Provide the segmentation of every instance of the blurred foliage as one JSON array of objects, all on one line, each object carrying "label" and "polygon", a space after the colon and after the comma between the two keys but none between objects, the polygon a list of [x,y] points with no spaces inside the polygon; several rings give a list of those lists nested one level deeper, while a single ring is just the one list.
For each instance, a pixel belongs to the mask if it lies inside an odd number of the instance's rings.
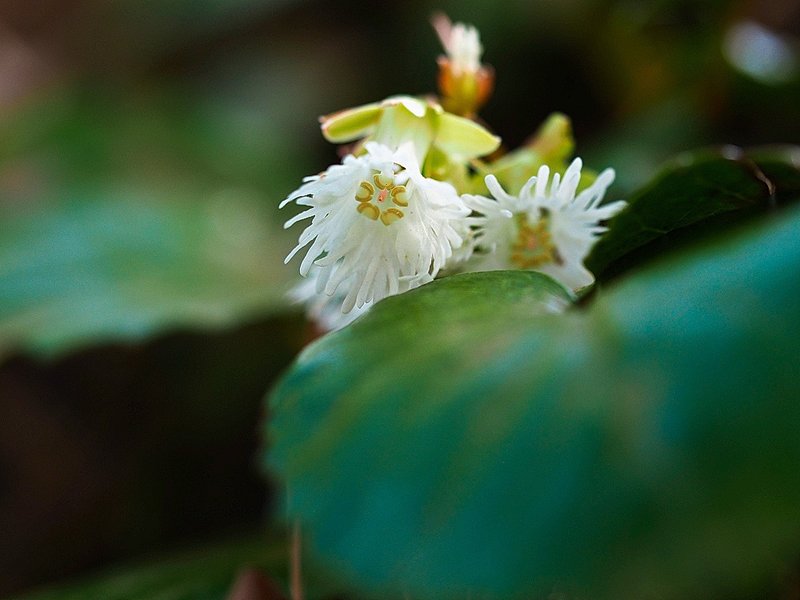
[{"label": "blurred foliage", "polygon": [[[725,52],[734,26],[755,20],[796,46],[800,12],[793,2],[573,0],[558,2],[515,0],[498,5],[474,0],[419,1],[379,7],[365,1],[264,0],[147,2],[139,0],[14,0],[0,6],[0,226],[0,526],[8,542],[0,553],[0,595],[157,547],[193,540],[256,520],[268,497],[250,469],[260,394],[304,342],[308,333],[282,295],[296,273],[281,263],[296,234],[284,232],[275,206],[301,179],[336,160],[335,150],[320,137],[315,117],[398,93],[424,93],[434,89],[438,43],[427,20],[436,8],[480,27],[488,61],[497,69],[497,89],[482,115],[513,150],[554,110],[567,114],[573,122],[577,152],[591,168],[616,168],[615,197],[625,197],[651,179],[667,156],[693,147],[727,144],[747,145],[800,141],[800,76],[770,82],[730,58],[749,54]],[[721,164],[722,170],[749,190],[754,182]],[[741,201],[766,199],[743,191]],[[659,247],[646,245],[642,260]],[[220,598],[223,577],[213,592]]]},{"label": "blurred foliage", "polygon": [[[94,340],[139,338],[165,327],[224,325],[286,307],[285,292],[294,275],[283,265],[282,256],[290,241],[264,197],[289,184],[284,175],[291,151],[286,132],[252,110],[207,99],[208,106],[184,106],[180,98],[170,97],[176,105],[141,97],[135,101],[100,92],[47,100],[45,110],[58,116],[42,123],[38,105],[6,127],[6,182],[15,195],[0,207],[0,263],[5,284],[0,292],[0,351],[20,348],[52,353]],[[288,146],[286,153],[273,151],[278,146]]]},{"label": "blurred foliage", "polygon": [[0,422],[0,527],[4,542],[0,545],[1,585],[7,589],[21,589],[27,582],[66,577],[73,572],[157,549],[163,550],[255,527],[270,507],[268,493],[253,464],[259,441],[256,425],[263,415],[260,399],[264,390],[301,346],[297,336],[300,319],[267,319],[221,333],[177,332],[141,345],[99,345],[53,362],[29,357],[10,358],[0,370],[2,418]]},{"label": "blurred foliage", "polygon": [[265,535],[251,536],[240,540],[209,546],[199,550],[160,557],[149,564],[114,570],[105,575],[67,586],[59,586],[26,595],[23,600],[85,600],[89,598],[108,600],[143,600],[155,598],[162,600],[223,600],[237,572],[242,570],[244,565],[263,569],[274,576],[282,577],[287,570],[284,538],[273,534],[269,537]]},{"label": "blurred foliage", "polygon": [[118,187],[82,193],[81,202],[67,202],[36,218],[24,217],[0,222],[0,258],[4,266],[4,283],[0,296],[0,352],[14,347],[50,354],[75,345],[112,338],[138,339],[166,326],[190,325],[196,327],[228,325],[243,317],[266,314],[286,305],[286,281],[292,277],[279,259],[283,248],[271,237],[269,215],[250,199],[224,194],[205,203],[188,197],[179,202],[173,190],[169,202],[142,197],[141,190],[123,190]]}]

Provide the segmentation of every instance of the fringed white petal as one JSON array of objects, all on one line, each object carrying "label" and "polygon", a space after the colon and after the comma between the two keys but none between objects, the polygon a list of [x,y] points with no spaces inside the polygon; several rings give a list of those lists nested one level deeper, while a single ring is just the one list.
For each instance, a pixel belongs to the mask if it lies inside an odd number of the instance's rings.
[{"label": "fringed white petal", "polygon": [[527,268],[543,272],[558,280],[566,287],[575,291],[594,282],[594,277],[583,265],[583,261],[598,238],[606,229],[601,223],[613,217],[627,205],[623,200],[601,205],[604,194],[614,179],[614,170],[605,169],[588,188],[577,194],[581,176],[582,161],[576,157],[562,176],[557,173],[551,175],[549,167],[544,165],[523,186],[518,196],[511,196],[502,187],[494,176],[486,176],[486,184],[494,199],[478,196],[465,196],[466,205],[479,214],[468,218],[467,223],[474,228],[475,258],[464,268],[475,271],[486,270]]},{"label": "fringed white petal", "polygon": [[350,155],[304,185],[282,202],[282,207],[292,200],[308,209],[288,220],[286,225],[290,226],[302,220],[311,219],[287,260],[311,243],[301,262],[300,271],[303,276],[313,274],[318,283],[314,287],[329,297],[325,305],[329,309],[333,301],[343,314],[378,301],[387,296],[402,292],[434,278],[470,234],[464,222],[470,210],[451,185],[423,177],[412,144],[405,144],[395,151],[375,141],[365,144],[366,153],[357,157]]}]

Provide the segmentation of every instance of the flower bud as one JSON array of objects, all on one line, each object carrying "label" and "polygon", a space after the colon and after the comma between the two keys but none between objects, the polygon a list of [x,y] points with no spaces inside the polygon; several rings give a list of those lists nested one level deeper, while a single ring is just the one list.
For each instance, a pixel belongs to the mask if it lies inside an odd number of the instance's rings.
[{"label": "flower bud", "polygon": [[438,84],[444,108],[449,112],[471,118],[475,116],[491,95],[494,85],[494,70],[489,66],[481,64],[480,59],[483,50],[477,29],[461,23],[452,24],[447,16],[438,12],[433,18],[432,23],[447,54],[438,58],[439,67]]}]

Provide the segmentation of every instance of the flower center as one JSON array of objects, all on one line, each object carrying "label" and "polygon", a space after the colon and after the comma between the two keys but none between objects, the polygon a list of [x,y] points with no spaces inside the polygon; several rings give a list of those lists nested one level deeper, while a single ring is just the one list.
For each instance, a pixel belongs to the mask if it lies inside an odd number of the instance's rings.
[{"label": "flower center", "polygon": [[525,214],[518,214],[516,218],[518,229],[516,240],[511,247],[511,260],[519,267],[525,269],[534,269],[548,263],[554,263],[561,264],[562,260],[553,242],[549,227],[550,221],[549,214],[543,210],[540,219],[531,225]]},{"label": "flower center", "polygon": [[371,220],[380,220],[384,225],[388,226],[404,217],[404,212],[396,207],[408,207],[408,194],[405,186],[396,184],[394,176],[388,177],[383,172],[375,171],[371,180],[362,180],[354,197],[358,203],[356,210],[361,214]]}]

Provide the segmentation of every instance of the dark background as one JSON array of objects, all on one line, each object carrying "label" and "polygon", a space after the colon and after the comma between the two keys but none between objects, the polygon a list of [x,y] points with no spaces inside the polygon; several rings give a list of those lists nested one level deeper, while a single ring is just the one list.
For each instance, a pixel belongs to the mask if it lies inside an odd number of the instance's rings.
[{"label": "dark background", "polygon": [[[284,0],[66,1],[19,0],[0,3],[0,597],[136,557],[245,531],[271,515],[274,503],[255,462],[264,392],[312,334],[298,310],[281,299],[297,267],[280,265],[297,232],[282,233],[276,205],[302,178],[336,161],[336,150],[319,136],[316,116],[396,94],[434,92],[438,43],[428,19],[436,8],[480,28],[487,62],[497,70],[496,92],[481,114],[510,147],[522,143],[553,110],[572,117],[579,155],[593,168],[614,167],[618,173],[613,195],[621,198],[651,177],[663,161],[678,151],[716,144],[752,145],[800,141],[800,3],[789,1],[486,1],[377,3]],[[136,210],[148,206],[202,213],[205,200],[224,196],[217,217],[234,221],[233,233],[263,222],[265,243],[231,244],[230,260],[212,272],[177,245],[161,257],[162,242],[203,237],[190,222],[157,220],[158,229],[141,226]],[[54,233],[91,222],[136,233],[143,244],[104,254],[118,238],[99,242],[102,263],[54,237]],[[131,289],[152,291],[131,310],[125,308]],[[119,278],[138,260],[143,265],[132,282]],[[102,326],[82,328],[75,316],[97,317]],[[119,223],[104,213],[112,197]],[[66,289],[74,300],[59,304]],[[99,299],[115,298],[112,309]]]}]

